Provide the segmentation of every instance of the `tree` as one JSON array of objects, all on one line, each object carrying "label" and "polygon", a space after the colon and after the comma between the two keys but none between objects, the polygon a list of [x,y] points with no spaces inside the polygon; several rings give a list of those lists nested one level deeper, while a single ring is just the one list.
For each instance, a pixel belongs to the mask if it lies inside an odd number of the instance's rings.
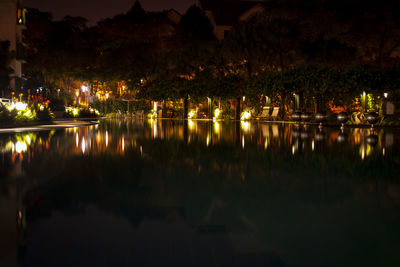
[{"label": "tree", "polygon": [[143,22],[146,18],[146,12],[143,8],[139,1],[135,1],[135,2],[132,8],[128,11],[126,15],[128,19],[132,22],[137,23]]},{"label": "tree", "polygon": [[187,11],[182,18],[180,24],[182,28],[182,32],[183,36],[186,40],[190,42],[197,41],[206,41],[215,40],[215,37],[210,21],[203,11],[197,6],[193,4]]}]

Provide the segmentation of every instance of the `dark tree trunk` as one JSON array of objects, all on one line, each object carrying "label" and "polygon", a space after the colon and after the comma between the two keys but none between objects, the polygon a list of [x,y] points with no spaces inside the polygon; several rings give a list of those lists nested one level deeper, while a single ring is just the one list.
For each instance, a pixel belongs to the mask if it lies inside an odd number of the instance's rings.
[{"label": "dark tree trunk", "polygon": [[239,121],[240,119],[241,113],[241,109],[240,104],[241,106],[240,102],[241,100],[240,98],[236,98],[235,113],[235,120]]},{"label": "dark tree trunk", "polygon": [[184,118],[185,120],[188,119],[188,105],[189,103],[188,96],[185,96],[184,99]]}]

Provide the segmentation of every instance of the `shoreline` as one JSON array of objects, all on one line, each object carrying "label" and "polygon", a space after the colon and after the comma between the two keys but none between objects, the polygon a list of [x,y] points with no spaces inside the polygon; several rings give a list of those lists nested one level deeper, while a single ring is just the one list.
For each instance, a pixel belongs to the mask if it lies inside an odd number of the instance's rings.
[{"label": "shoreline", "polygon": [[59,129],[64,129],[78,127],[82,127],[94,125],[98,123],[99,118],[94,118],[88,119],[72,119],[71,120],[65,119],[55,120],[50,122],[34,123],[27,124],[9,125],[0,126],[0,134],[5,133],[15,133],[31,131],[43,131]]},{"label": "shoreline", "polygon": [[[84,127],[98,124],[98,121],[102,119],[116,119],[116,117],[100,117],[96,118],[62,119],[59,119],[49,122],[20,124],[16,125],[8,125],[0,126],[0,134],[7,133],[14,133],[32,131],[42,131],[60,129],[64,129],[78,127]],[[319,123],[311,122],[299,122],[280,120],[272,121],[274,120],[258,120],[254,119],[246,120],[227,120],[221,119],[217,120],[201,119],[191,119],[169,118],[159,118],[152,120],[179,121],[185,121],[216,122],[222,123],[227,122],[229,123],[244,122],[266,124],[293,124],[297,126],[308,126],[317,128],[321,125]],[[371,129],[371,125],[367,124],[361,124],[357,125],[349,124],[345,124],[343,128],[354,128]],[[399,129],[400,126],[374,125],[373,129]],[[335,128],[343,126],[340,124],[324,123],[322,127]],[[124,116],[125,118],[131,116]]]}]

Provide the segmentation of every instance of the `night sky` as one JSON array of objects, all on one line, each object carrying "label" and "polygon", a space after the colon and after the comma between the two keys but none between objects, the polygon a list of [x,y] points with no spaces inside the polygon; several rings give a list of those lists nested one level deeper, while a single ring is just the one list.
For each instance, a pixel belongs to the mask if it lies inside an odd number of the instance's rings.
[{"label": "night sky", "polygon": [[[100,19],[114,16],[114,15],[127,12],[134,4],[135,0],[23,0],[24,5],[27,7],[32,7],[40,9],[42,11],[52,12],[55,19],[59,19],[67,15],[76,16],[83,16],[90,20],[91,25]],[[142,0],[140,1],[144,9],[151,11],[158,11],[173,8],[182,13],[184,13],[188,7],[194,4],[197,0]]]}]

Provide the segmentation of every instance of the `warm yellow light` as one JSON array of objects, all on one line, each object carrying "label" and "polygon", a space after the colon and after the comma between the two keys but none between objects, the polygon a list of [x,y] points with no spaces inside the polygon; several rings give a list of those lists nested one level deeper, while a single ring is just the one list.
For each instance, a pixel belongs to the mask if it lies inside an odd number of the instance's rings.
[{"label": "warm yellow light", "polygon": [[22,111],[26,110],[27,106],[27,104],[22,102],[16,102],[18,103],[13,103],[9,105],[7,105],[7,109],[11,111],[12,110],[16,109],[18,111]]},{"label": "warm yellow light", "polygon": [[221,111],[218,107],[216,110],[215,108],[214,115],[214,119],[218,119],[220,117]]},{"label": "warm yellow light", "polygon": [[23,142],[18,141],[15,146],[15,150],[17,153],[21,153],[27,151],[27,144]]},{"label": "warm yellow light", "polygon": [[84,136],[82,139],[81,147],[83,155],[84,154],[86,149],[86,142]]},{"label": "warm yellow light", "polygon": [[241,121],[241,126],[244,132],[248,132],[250,128],[250,123],[246,121]]},{"label": "warm yellow light", "polygon": [[190,110],[189,115],[188,113],[188,118],[191,119],[195,118],[196,116],[196,110]]},{"label": "warm yellow light", "polygon": [[220,125],[216,120],[214,123],[215,133],[219,134],[220,132]]},{"label": "warm yellow light", "polygon": [[191,129],[191,132],[194,128],[194,122],[190,119],[188,121],[188,125],[190,131]]},{"label": "warm yellow light", "polygon": [[251,117],[251,113],[249,111],[245,111],[242,113],[241,120],[249,120]]}]

